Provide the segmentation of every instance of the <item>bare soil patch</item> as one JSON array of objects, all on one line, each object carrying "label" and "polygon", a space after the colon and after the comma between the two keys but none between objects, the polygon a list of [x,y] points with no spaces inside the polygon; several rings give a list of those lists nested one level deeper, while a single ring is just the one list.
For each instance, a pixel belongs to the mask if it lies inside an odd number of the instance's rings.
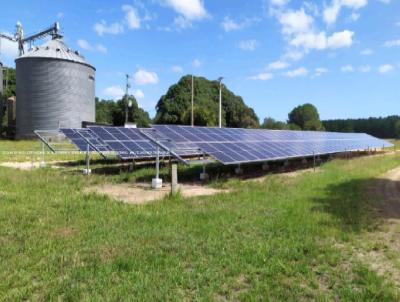
[{"label": "bare soil patch", "polygon": [[[97,193],[106,195],[116,200],[131,204],[143,204],[162,199],[170,194],[170,184],[165,184],[161,189],[155,190],[152,189],[149,184],[125,184],[106,184],[87,188],[83,191],[86,193]],[[229,192],[228,190],[224,190],[216,189],[204,186],[203,185],[194,183],[195,184],[179,184],[179,189],[182,196],[186,197],[205,196]]]},{"label": "bare soil patch", "polygon": [[[40,168],[40,162],[34,161],[35,162],[29,161],[26,162],[2,162],[1,161],[0,166],[10,168],[22,170],[30,170]],[[67,162],[69,161],[53,161],[49,162],[46,162],[46,166],[47,164],[53,168],[61,168],[61,167],[56,165],[62,164]]]}]

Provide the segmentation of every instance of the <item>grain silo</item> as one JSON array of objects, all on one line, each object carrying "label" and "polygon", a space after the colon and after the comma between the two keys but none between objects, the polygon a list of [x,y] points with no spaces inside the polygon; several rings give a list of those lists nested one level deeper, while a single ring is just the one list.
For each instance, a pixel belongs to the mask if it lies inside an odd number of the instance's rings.
[{"label": "grain silo", "polygon": [[17,86],[16,90],[17,100],[17,117],[16,133],[17,137],[29,137],[33,135],[35,130],[52,130],[61,127],[72,127],[77,128],[81,127],[83,121],[95,122],[95,68],[86,62],[84,58],[79,53],[68,48],[60,38],[49,40],[44,45],[33,48],[16,59],[16,72]]},{"label": "grain silo", "polygon": [[[1,61],[0,63],[0,97],[3,93],[3,88],[4,90],[3,85],[3,65]],[[0,101],[0,107],[1,105],[1,99]],[[1,108],[0,111],[1,113]]]}]

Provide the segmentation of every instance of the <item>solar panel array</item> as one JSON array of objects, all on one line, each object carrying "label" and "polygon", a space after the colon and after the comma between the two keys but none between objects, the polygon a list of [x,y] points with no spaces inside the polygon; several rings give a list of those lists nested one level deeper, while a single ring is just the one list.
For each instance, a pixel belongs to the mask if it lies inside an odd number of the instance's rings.
[{"label": "solar panel array", "polygon": [[335,153],[373,148],[389,147],[393,146],[385,141],[366,134],[305,131],[271,130],[255,129],[196,127],[173,125],[155,125],[150,128],[144,129],[116,127],[102,127],[94,126],[83,129],[61,129],[65,136],[69,138],[81,151],[86,151],[89,143],[90,151],[100,152],[104,157],[113,151],[122,159],[135,159],[156,158],[157,152],[161,156],[193,156],[205,153],[224,164],[232,164],[283,159]]},{"label": "solar panel array", "polygon": [[388,147],[392,145],[383,140],[371,136],[366,134],[321,132],[311,131],[297,131],[250,129],[224,128],[196,127],[171,125],[155,125],[152,127],[162,134],[178,144],[185,143],[189,143],[194,144],[206,153],[224,164],[234,164],[250,162],[274,160],[298,157],[327,154],[358,150],[365,150],[369,148],[375,148]]}]

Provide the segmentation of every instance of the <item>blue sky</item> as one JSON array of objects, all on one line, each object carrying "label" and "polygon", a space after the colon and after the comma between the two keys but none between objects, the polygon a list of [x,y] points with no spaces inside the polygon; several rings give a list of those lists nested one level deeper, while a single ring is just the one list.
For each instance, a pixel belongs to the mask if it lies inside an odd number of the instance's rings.
[{"label": "blue sky", "polygon": [[[184,74],[193,74],[213,79],[223,76],[226,84],[233,92],[243,97],[246,103],[254,108],[260,119],[269,116],[283,121],[294,106],[307,102],[317,105],[322,119],[356,117],[383,116],[400,113],[400,0],[330,0],[320,1],[264,0],[241,1],[237,0],[205,0],[87,1],[45,0],[29,1],[15,0],[1,3],[0,31],[13,32],[16,21],[21,21],[27,34],[44,28],[56,21],[60,21],[66,43],[72,48],[79,50],[96,69],[96,96],[109,99],[120,97],[123,92],[126,72],[132,76],[131,90],[137,97],[140,105],[154,116],[154,108],[161,95]],[[1,60],[11,66],[16,54],[15,45],[2,40],[1,49]]]}]

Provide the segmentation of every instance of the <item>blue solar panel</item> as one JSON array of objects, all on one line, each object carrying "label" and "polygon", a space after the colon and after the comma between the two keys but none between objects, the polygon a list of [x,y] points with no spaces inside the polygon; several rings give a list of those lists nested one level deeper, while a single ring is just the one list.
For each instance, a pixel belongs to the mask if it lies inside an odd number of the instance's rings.
[{"label": "blue solar panel", "polygon": [[89,151],[91,152],[95,151],[99,152],[102,156],[107,157],[108,153],[112,151],[105,143],[105,142],[100,139],[91,132],[90,129],[84,128],[86,129],[76,129],[67,128],[59,130],[77,146],[80,151],[86,151],[89,144]]},{"label": "blue solar panel", "polygon": [[157,149],[160,156],[168,156],[169,152],[166,150],[157,146],[157,145],[144,135],[142,134],[140,129],[136,128],[110,127],[100,127],[97,126],[89,128],[91,132],[106,144],[123,159],[130,159],[153,158],[157,156]]},{"label": "blue solar panel", "polygon": [[195,145],[208,154],[224,164],[230,164],[291,158],[325,154],[338,153],[346,151],[363,150],[370,148],[377,148],[393,146],[385,141],[366,134],[352,133],[340,133],[308,131],[272,130],[256,129],[222,128],[197,127],[170,125],[155,125],[152,127],[164,136],[169,138],[177,144],[183,144],[183,143]]},{"label": "blue solar panel", "polygon": [[80,151],[87,151],[87,147],[89,144],[89,151],[94,151],[94,148],[78,133],[77,129],[60,129],[61,132],[70,140],[77,146]]}]

